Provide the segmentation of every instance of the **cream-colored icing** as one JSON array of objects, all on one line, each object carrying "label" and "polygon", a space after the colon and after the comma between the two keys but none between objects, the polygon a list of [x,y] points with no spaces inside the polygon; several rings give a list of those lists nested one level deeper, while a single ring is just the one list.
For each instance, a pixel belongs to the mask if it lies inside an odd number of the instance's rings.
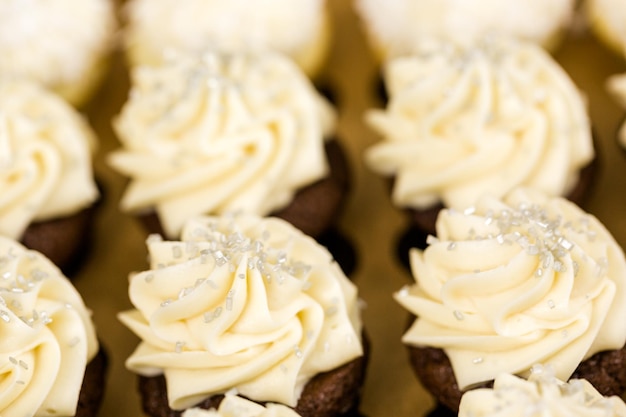
[{"label": "cream-colored icing", "polygon": [[206,410],[197,408],[188,409],[183,413],[182,417],[298,417],[299,415],[292,409],[280,404],[269,403],[264,406],[235,395],[227,393],[217,409]]},{"label": "cream-colored icing", "polygon": [[[624,109],[626,109],[626,74],[617,74],[609,77],[607,80],[606,88],[620,106]],[[622,124],[618,132],[618,140],[622,147],[626,148],[626,123],[622,123]]]},{"label": "cream-colored icing", "polygon": [[142,67],[133,71],[133,85],[129,99],[114,124],[123,147],[111,155],[110,164],[132,180],[121,201],[122,210],[135,212],[155,208],[168,237],[177,237],[185,220],[195,215],[221,213],[240,210],[265,215],[288,205],[297,190],[326,176],[328,169],[323,142],[335,127],[335,111],[291,61],[278,54],[221,54],[212,52],[201,55],[179,55],[160,68]]},{"label": "cream-colored icing", "polygon": [[502,372],[526,374],[535,363],[542,363],[553,367],[557,378],[567,380],[580,362],[598,352],[622,348],[626,340],[626,330],[621,319],[626,313],[626,263],[622,249],[598,220],[564,198],[550,198],[536,191],[515,190],[502,200],[486,196],[464,211],[442,210],[437,221],[437,235],[423,252],[415,249],[411,253],[411,266],[416,283],[395,294],[395,299],[418,318],[403,337],[405,343],[416,346],[431,346],[442,348],[450,359],[456,377],[461,389],[492,379]]},{"label": "cream-colored icing", "polygon": [[459,410],[459,417],[618,417],[626,417],[626,405],[622,399],[616,396],[604,397],[586,380],[582,379],[571,380],[566,383],[559,380],[552,375],[550,371],[536,365],[527,380],[510,374],[499,374],[495,379],[493,389],[484,388],[468,391],[462,397]]},{"label": "cream-colored icing", "polygon": [[0,237],[0,335],[0,416],[74,416],[86,365],[95,355],[99,348],[90,314],[75,288],[49,260],[37,252],[28,250],[11,239]]},{"label": "cream-colored icing", "polygon": [[120,320],[141,338],[141,343],[125,364],[132,371],[149,376],[164,374],[170,408],[187,409],[209,396],[235,389],[242,395],[253,400],[274,402],[295,406],[305,384],[316,374],[333,369],[362,355],[361,332],[356,287],[348,280],[327,250],[282,219],[240,214],[197,218],[187,223],[180,241],[166,241],[153,237],[147,241],[151,265],[149,270],[131,276],[129,294],[135,309],[119,314]]},{"label": "cream-colored icing", "polygon": [[[111,51],[116,26],[113,3],[109,0],[2,0],[0,7],[0,73],[29,78],[54,90],[68,92],[89,79],[98,62]],[[68,99],[73,102],[79,101],[82,92],[72,91]]]},{"label": "cream-colored icing", "polygon": [[324,0],[256,0],[252,2],[245,0],[188,0],[184,2],[173,0],[132,0],[126,6],[125,12],[128,22],[125,34],[125,43],[133,65],[152,65],[161,63],[164,52],[168,50],[183,50],[197,53],[208,48],[219,48],[229,50],[246,49],[278,51],[291,57],[310,75],[317,73],[326,53],[329,41],[329,23]]},{"label": "cream-colored icing", "polygon": [[618,0],[585,0],[583,3],[583,10],[590,26],[597,36],[609,46],[615,52],[626,57],[626,27],[623,22],[626,21],[626,9],[622,1]]},{"label": "cream-colored icing", "polygon": [[80,114],[56,95],[28,82],[3,78],[0,82],[0,190],[0,234],[19,239],[26,228],[32,221],[42,221],[71,215],[92,204],[99,196],[93,177],[91,157],[96,144],[94,133]]},{"label": "cream-colored icing", "polygon": [[366,150],[365,160],[369,168],[380,174],[395,177],[392,199],[396,206],[423,209],[441,202],[448,207],[465,207],[472,204],[475,198],[486,192],[501,196],[516,186],[534,187],[551,195],[566,195],[577,182],[579,171],[593,159],[594,153],[589,118],[586,111],[586,104],[579,91],[565,72],[544,50],[531,43],[500,39],[485,39],[469,49],[457,48],[448,43],[425,43],[420,53],[390,61],[385,70],[385,82],[389,92],[389,102],[385,110],[372,110],[366,114],[366,122],[384,138]]},{"label": "cream-colored icing", "polygon": [[419,41],[429,38],[439,38],[465,46],[477,41],[488,35],[508,36],[526,40],[550,48],[556,47],[563,31],[570,23],[573,17],[575,5],[575,0],[536,0],[514,1],[490,0],[386,0],[383,7],[379,0],[355,0],[355,8],[363,21],[364,27],[372,44],[383,60],[400,55],[409,54],[419,50]]}]

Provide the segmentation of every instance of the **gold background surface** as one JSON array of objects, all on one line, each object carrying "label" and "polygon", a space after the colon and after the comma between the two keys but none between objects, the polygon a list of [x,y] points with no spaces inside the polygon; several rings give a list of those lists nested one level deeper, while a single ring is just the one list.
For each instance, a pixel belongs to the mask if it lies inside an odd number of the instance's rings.
[{"label": "gold background surface", "polygon": [[[362,400],[362,412],[368,417],[391,416],[423,416],[431,407],[433,402],[420,386],[409,367],[406,352],[400,341],[407,315],[392,298],[392,294],[410,281],[407,271],[397,263],[395,250],[396,240],[405,226],[404,219],[389,203],[385,181],[367,170],[362,163],[362,151],[379,139],[362,123],[365,109],[381,106],[374,93],[377,69],[349,0],[329,0],[334,30],[333,46],[324,74],[337,93],[339,117],[339,137],[348,152],[353,175],[353,187],[346,210],[339,221],[341,229],[352,241],[358,254],[358,266],[352,277],[364,302],[363,319],[372,343],[372,353]],[[137,338],[118,322],[115,314],[131,307],[127,294],[127,279],[129,272],[146,268],[145,233],[137,222],[120,212],[117,205],[125,182],[105,164],[106,154],[119,146],[111,128],[111,120],[118,112],[128,93],[128,75],[121,53],[114,56],[110,72],[98,94],[84,109],[88,119],[99,135],[100,143],[95,165],[96,175],[104,188],[104,197],[94,227],[94,240],[89,257],[74,281],[93,313],[99,335],[111,358],[105,396],[100,416],[133,417],[142,416],[134,376],[124,368],[124,361],[138,343]],[[577,25],[555,55],[588,98],[589,110],[599,145],[600,170],[586,209],[602,220],[623,247],[626,242],[626,217],[621,214],[626,206],[626,153],[616,143],[616,132],[625,114],[605,92],[606,76],[626,71],[625,61],[596,41],[581,25]]]}]

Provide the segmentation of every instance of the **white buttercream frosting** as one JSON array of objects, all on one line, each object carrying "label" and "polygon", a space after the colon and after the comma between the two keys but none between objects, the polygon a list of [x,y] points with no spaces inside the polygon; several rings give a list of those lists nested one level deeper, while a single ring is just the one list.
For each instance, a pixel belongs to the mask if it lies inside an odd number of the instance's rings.
[{"label": "white buttercream frosting", "polygon": [[49,260],[37,252],[28,250],[16,242],[0,236],[0,335],[0,416],[74,416],[86,366],[95,355],[99,348],[90,314],[75,288]]},{"label": "white buttercream frosting", "polygon": [[618,0],[585,0],[583,3],[583,9],[590,25],[595,34],[610,47],[614,51],[622,56],[626,56],[626,27],[623,22],[626,21],[626,9],[622,1]]},{"label": "white buttercream frosting", "polygon": [[626,417],[626,405],[622,399],[616,396],[604,397],[586,380],[578,379],[562,382],[541,366],[535,366],[532,372],[527,380],[510,374],[500,374],[495,379],[493,389],[482,388],[466,392],[461,399],[458,417]]},{"label": "white buttercream frosting", "polygon": [[297,417],[300,415],[290,408],[280,404],[269,403],[264,406],[241,397],[231,394],[227,394],[217,409],[204,410],[199,408],[188,409],[183,413],[182,417]]},{"label": "white buttercream frosting", "polygon": [[161,62],[164,52],[170,49],[199,52],[209,48],[259,50],[274,50],[291,57],[310,75],[318,70],[328,45],[329,33],[325,0],[256,0],[252,2],[247,0],[187,0],[183,2],[175,0],[131,0],[126,6],[125,12],[128,22],[125,34],[125,42],[133,64],[153,65]]},{"label": "white buttercream frosting", "polygon": [[56,95],[34,84],[23,81],[4,79],[0,81],[0,190],[0,234],[19,239],[26,228],[32,221],[42,221],[71,215],[92,204],[99,196],[94,180],[91,161],[96,142],[94,134],[86,121],[77,111]]},{"label": "white buttercream frosting", "polygon": [[161,67],[139,67],[133,73],[133,85],[129,99],[114,124],[123,147],[111,155],[110,164],[131,180],[121,202],[121,209],[134,212],[155,208],[168,237],[177,237],[185,220],[195,215],[220,213],[242,210],[264,216],[289,204],[297,190],[326,176],[328,169],[323,143],[335,127],[335,113],[331,106],[315,89],[303,73],[288,58],[275,54],[223,54],[210,52],[202,55],[179,55]]},{"label": "white buttercream frosting", "polygon": [[[607,80],[606,87],[608,91],[622,108],[626,110],[626,74],[617,74],[610,76]],[[618,141],[622,147],[626,148],[626,123],[622,123],[622,124],[618,132]]]},{"label": "white buttercream frosting", "polygon": [[621,319],[626,313],[626,263],[622,249],[598,220],[564,198],[550,198],[536,191],[515,190],[503,199],[485,197],[464,211],[442,210],[437,221],[437,237],[429,239],[429,246],[423,251],[411,251],[411,267],[416,283],[395,294],[396,300],[418,318],[404,336],[403,341],[410,345],[442,348],[450,359],[457,380],[461,389],[493,379],[502,372],[526,375],[534,363],[542,363],[554,368],[556,378],[566,381],[581,362],[599,351],[621,349],[626,341],[626,330]]},{"label": "white buttercream frosting", "polygon": [[[0,73],[26,77],[57,91],[67,92],[88,79],[100,59],[109,53],[113,45],[113,38],[116,25],[113,3],[109,0],[1,0],[0,5]],[[77,95],[67,99],[78,99]]]},{"label": "white buttercream frosting", "polygon": [[418,49],[420,40],[431,38],[439,38],[466,46],[488,35],[503,35],[526,40],[550,48],[555,47],[563,31],[570,23],[574,14],[575,0],[536,0],[514,1],[490,0],[385,0],[384,5],[378,0],[355,0],[355,7],[364,24],[365,29],[374,47],[384,59],[414,52]]},{"label": "white buttercream frosting", "polygon": [[486,192],[501,196],[516,186],[534,187],[551,195],[566,195],[577,182],[580,170],[591,162],[594,156],[590,124],[583,97],[566,73],[544,50],[531,43],[496,38],[483,40],[470,48],[457,48],[448,43],[424,43],[419,53],[390,61],[385,69],[385,81],[389,94],[389,102],[385,110],[372,110],[366,114],[366,121],[383,139],[366,150],[365,160],[369,168],[380,174],[395,177],[392,199],[397,206],[423,209],[441,203],[448,207],[465,207],[472,204],[475,198]]},{"label": "white buttercream frosting", "polygon": [[243,396],[257,401],[274,402],[295,406],[305,384],[315,375],[338,367],[362,355],[361,332],[356,287],[348,280],[327,250],[283,220],[242,214],[197,218],[187,223],[180,241],[164,241],[155,237],[147,239],[151,269],[131,275],[129,293],[135,309],[120,314],[119,319],[142,339],[139,346],[125,363],[130,370],[148,376],[165,375],[169,404],[172,409],[190,408],[207,397],[234,389]]}]

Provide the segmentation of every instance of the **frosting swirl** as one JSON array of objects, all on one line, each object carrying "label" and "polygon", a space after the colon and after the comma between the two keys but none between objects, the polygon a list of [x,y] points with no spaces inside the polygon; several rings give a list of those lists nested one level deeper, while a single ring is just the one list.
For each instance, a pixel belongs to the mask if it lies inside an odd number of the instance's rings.
[{"label": "frosting swirl", "polygon": [[187,223],[180,242],[160,240],[157,235],[147,240],[152,269],[131,276],[129,292],[131,300],[136,309],[120,314],[120,320],[143,340],[125,364],[129,369],[146,376],[164,374],[167,384],[168,401],[172,409],[190,408],[207,397],[235,389],[242,395],[256,401],[269,401],[295,406],[305,384],[316,374],[333,369],[362,355],[356,287],[348,280],[327,250],[282,219],[242,215],[198,218]]},{"label": "frosting swirl", "polygon": [[0,236],[0,331],[2,335],[0,342],[0,414],[4,416],[75,416],[86,364],[95,356],[99,348],[90,315],[76,289],[47,258],[35,251],[28,250],[16,242]]},{"label": "frosting swirl", "polygon": [[199,214],[217,214],[241,210],[261,215],[266,215],[287,205],[297,190],[326,176],[328,171],[324,150],[324,139],[334,127],[334,111],[290,60],[275,54],[252,55],[208,53],[202,56],[184,55],[159,68],[141,67],[133,72],[133,86],[130,97],[116,121],[115,128],[124,147],[111,155],[110,164],[132,180],[121,201],[122,208],[131,212],[155,208],[168,237],[177,237],[186,219]]},{"label": "frosting swirl", "polygon": [[318,72],[328,49],[330,38],[329,20],[324,0],[257,0],[253,2],[245,0],[188,0],[182,3],[175,0],[134,0],[127,3],[125,12],[128,22],[124,39],[131,62],[135,65],[159,65],[162,61],[165,50],[181,50],[197,53],[209,48],[218,48],[231,51],[240,49],[261,51],[272,50],[289,56],[310,76]]},{"label": "frosting swirl", "polygon": [[188,409],[183,413],[182,417],[297,417],[300,415],[292,409],[283,405],[270,403],[264,406],[235,395],[227,393],[217,409],[206,410],[197,408]]},{"label": "frosting swirl", "polygon": [[547,371],[540,367],[535,367],[527,380],[508,374],[502,374],[496,377],[493,389],[482,388],[469,391],[464,394],[461,400],[459,412],[459,417],[537,417],[544,416],[567,417],[626,417],[626,405],[623,400],[616,396],[604,397],[585,379],[575,379],[565,383],[557,379]]},{"label": "frosting swirl", "polygon": [[382,8],[378,0],[356,0],[355,7],[363,23],[372,45],[381,57],[386,59],[401,55],[414,53],[419,47],[419,42],[426,38],[440,38],[461,45],[468,45],[490,35],[507,36],[526,40],[550,49],[555,48],[562,36],[561,32],[570,24],[574,15],[575,0],[555,0],[546,2],[542,0],[528,0],[521,2],[493,0],[468,1],[448,0],[387,0]]},{"label": "frosting swirl", "polygon": [[533,187],[555,196],[566,195],[577,182],[578,172],[592,160],[594,155],[590,126],[585,104],[578,90],[564,71],[546,52],[534,44],[501,39],[490,39],[465,50],[448,44],[423,44],[422,50],[414,56],[392,60],[385,69],[385,81],[391,97],[385,110],[372,110],[367,115],[367,122],[385,139],[366,150],[365,161],[370,168],[379,174],[396,177],[392,197],[395,205],[423,210],[441,202],[448,207],[466,207],[472,204],[475,198],[487,192],[500,196],[517,186]]},{"label": "frosting swirl", "polygon": [[116,25],[113,4],[110,0],[68,0],[60,1],[38,0],[2,0],[0,4],[0,73],[25,77],[56,91],[72,102],[80,102],[80,93],[75,87],[83,84],[84,80],[90,78],[101,58],[108,54],[113,44],[113,38]]},{"label": "frosting swirl", "polygon": [[73,214],[90,205],[99,197],[93,177],[91,159],[96,143],[95,135],[87,123],[72,107],[55,95],[33,84],[23,81],[4,79],[0,81],[0,187],[3,191],[0,195],[0,233],[18,240],[32,221],[43,221]]},{"label": "frosting swirl", "polygon": [[626,340],[626,330],[619,319],[626,314],[626,262],[621,248],[598,220],[565,199],[548,197],[536,191],[516,190],[502,200],[486,197],[464,212],[443,209],[437,220],[437,238],[430,238],[428,247],[422,252],[414,249],[411,253],[411,265],[416,284],[395,294],[396,301],[418,317],[402,340],[409,345],[442,348],[450,359],[460,389],[493,379],[502,372],[525,374],[535,362],[552,366],[558,379],[567,380],[580,362],[603,350],[622,349]]}]

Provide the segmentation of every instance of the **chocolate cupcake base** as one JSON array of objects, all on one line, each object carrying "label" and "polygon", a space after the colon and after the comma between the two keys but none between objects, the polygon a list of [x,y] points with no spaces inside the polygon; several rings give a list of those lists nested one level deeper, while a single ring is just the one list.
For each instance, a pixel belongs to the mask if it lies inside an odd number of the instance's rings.
[{"label": "chocolate cupcake base", "polygon": [[86,257],[91,243],[91,227],[96,209],[96,204],[69,216],[30,224],[25,231],[20,240],[27,248],[38,251],[44,255],[60,268],[65,275],[71,278],[78,269]]},{"label": "chocolate cupcake base", "polygon": [[[369,355],[369,342],[364,334],[363,339],[364,355],[333,370],[319,374],[310,380],[304,388],[295,409],[302,417],[356,417],[360,416],[358,409],[362,387],[364,382]],[[163,375],[151,377],[138,376],[138,386],[142,401],[143,410],[149,417],[180,417],[184,410],[173,410],[169,407],[167,395],[166,381]],[[224,397],[223,395],[214,395],[193,406],[204,409],[217,408]]]},{"label": "chocolate cupcake base", "polygon": [[105,381],[108,364],[108,357],[104,349],[101,347],[96,356],[89,362],[86,368],[84,377],[80,393],[75,417],[93,417],[97,416],[101,405],[104,393]]},{"label": "chocolate cupcake base", "polygon": [[[442,349],[429,347],[408,347],[410,362],[415,373],[425,389],[432,394],[437,403],[454,412],[458,412],[460,401],[463,394],[458,385],[449,359]],[[626,390],[626,346],[621,349],[601,352],[597,353],[581,363],[570,378],[587,379],[603,396],[622,395]],[[471,387],[473,389],[493,386],[493,381]]]}]

